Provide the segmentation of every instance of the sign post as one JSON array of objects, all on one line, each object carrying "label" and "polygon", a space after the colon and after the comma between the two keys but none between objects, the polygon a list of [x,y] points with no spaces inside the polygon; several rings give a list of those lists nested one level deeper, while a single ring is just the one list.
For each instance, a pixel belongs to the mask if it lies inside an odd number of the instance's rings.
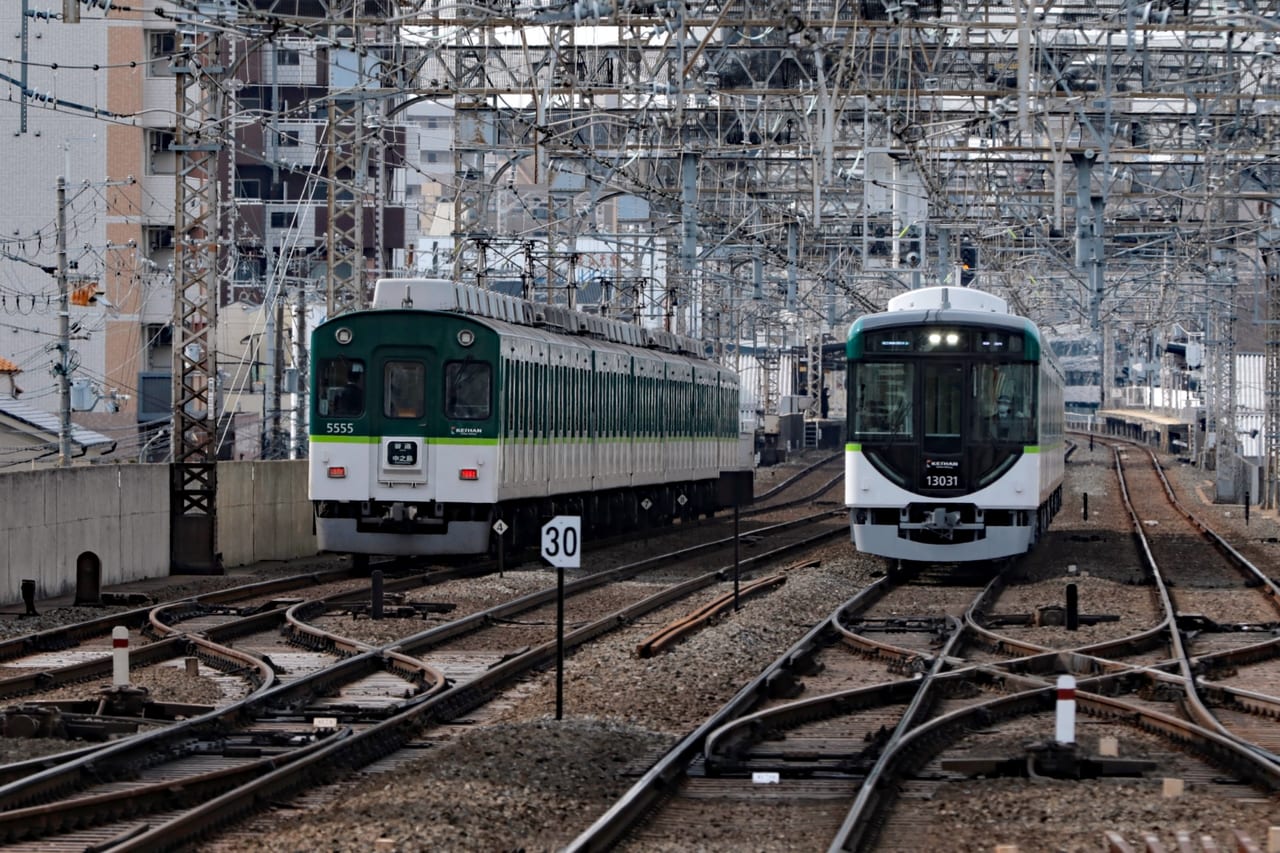
[{"label": "sign post", "polygon": [[564,601],[564,568],[580,568],[581,517],[560,515],[553,518],[541,528],[541,555],[546,561],[559,570],[557,574],[557,601],[556,634],[557,638],[556,667],[556,719],[561,721],[563,712]]},{"label": "sign post", "polygon": [[504,545],[505,539],[504,534],[510,527],[500,518],[492,525],[492,529],[498,538],[497,543],[497,552],[499,577],[502,578],[504,573]]}]

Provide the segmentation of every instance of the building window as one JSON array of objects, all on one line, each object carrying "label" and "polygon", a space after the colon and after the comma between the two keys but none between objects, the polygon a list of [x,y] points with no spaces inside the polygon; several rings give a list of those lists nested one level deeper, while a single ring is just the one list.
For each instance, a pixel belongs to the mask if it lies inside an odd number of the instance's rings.
[{"label": "building window", "polygon": [[295,214],[291,211],[272,211],[270,215],[270,227],[276,229],[286,229],[295,227]]},{"label": "building window", "polygon": [[235,197],[241,199],[253,199],[258,200],[262,198],[260,180],[255,178],[237,178],[235,182]]},{"label": "building window", "polygon": [[298,50],[287,48],[277,48],[275,52],[277,66],[300,66],[300,54]]},{"label": "building window", "polygon": [[153,30],[147,32],[147,74],[151,77],[172,77],[174,73],[171,67],[176,49],[176,32],[172,30]]},{"label": "building window", "polygon": [[280,147],[297,147],[299,144],[298,131],[289,131],[281,130],[277,132],[277,145]]},{"label": "building window", "polygon": [[146,226],[144,230],[148,255],[153,257],[155,253],[173,249],[174,239],[174,231],[173,226]]},{"label": "building window", "polygon": [[176,137],[172,130],[150,129],[147,133],[147,173],[151,175],[170,175],[176,173],[177,155],[172,149]]}]

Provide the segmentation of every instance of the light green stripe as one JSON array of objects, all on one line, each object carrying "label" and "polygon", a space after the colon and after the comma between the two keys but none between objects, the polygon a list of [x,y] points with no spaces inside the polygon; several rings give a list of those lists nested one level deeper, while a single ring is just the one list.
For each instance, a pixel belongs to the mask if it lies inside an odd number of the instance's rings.
[{"label": "light green stripe", "polygon": [[[1023,452],[1029,454],[1037,454],[1054,448],[1050,447],[1043,447],[1038,445],[1023,446]],[[847,443],[845,447],[845,452],[862,452],[862,445],[859,443]]]},{"label": "light green stripe", "polygon": [[[404,438],[416,438],[426,444],[448,446],[493,446],[498,444],[498,439],[481,437],[473,438],[463,437],[439,438],[427,438],[420,436],[407,436]],[[314,443],[373,444],[378,444],[383,437],[379,436],[318,435],[312,435],[310,440]]]},{"label": "light green stripe", "polygon": [[[708,437],[654,438],[602,437],[597,439],[585,438],[507,438],[502,440],[510,444],[535,445],[551,444],[562,445],[589,444],[625,444],[630,443],[653,444],[702,443],[718,443],[728,441],[728,437],[714,438]],[[494,446],[499,444],[500,440],[496,438],[441,437],[427,438],[419,436],[403,436],[407,438],[417,438],[425,444],[445,446]],[[378,444],[382,437],[339,435],[322,435],[311,435],[310,440],[314,443]]]}]

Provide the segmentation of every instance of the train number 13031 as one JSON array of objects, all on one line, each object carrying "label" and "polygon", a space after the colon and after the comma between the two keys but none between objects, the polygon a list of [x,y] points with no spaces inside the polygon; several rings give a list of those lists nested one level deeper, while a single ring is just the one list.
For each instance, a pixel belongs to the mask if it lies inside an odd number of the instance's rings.
[{"label": "train number 13031", "polygon": [[935,488],[951,488],[959,486],[959,479],[958,475],[950,474],[946,475],[938,474],[925,474],[925,481],[927,486]]}]

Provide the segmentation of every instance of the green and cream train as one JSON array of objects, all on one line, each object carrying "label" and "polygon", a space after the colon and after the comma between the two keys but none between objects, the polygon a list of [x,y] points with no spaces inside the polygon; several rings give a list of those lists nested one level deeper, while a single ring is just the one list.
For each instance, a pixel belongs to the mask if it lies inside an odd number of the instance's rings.
[{"label": "green and cream train", "polygon": [[559,514],[580,515],[584,534],[597,535],[710,514],[750,494],[750,437],[740,437],[738,376],[734,371],[701,357],[701,346],[692,339],[437,279],[389,279],[377,281],[372,308],[338,316],[319,325],[312,334],[309,491],[321,550],[362,555],[461,555],[490,553],[502,534],[514,547],[537,543],[542,523]]}]

